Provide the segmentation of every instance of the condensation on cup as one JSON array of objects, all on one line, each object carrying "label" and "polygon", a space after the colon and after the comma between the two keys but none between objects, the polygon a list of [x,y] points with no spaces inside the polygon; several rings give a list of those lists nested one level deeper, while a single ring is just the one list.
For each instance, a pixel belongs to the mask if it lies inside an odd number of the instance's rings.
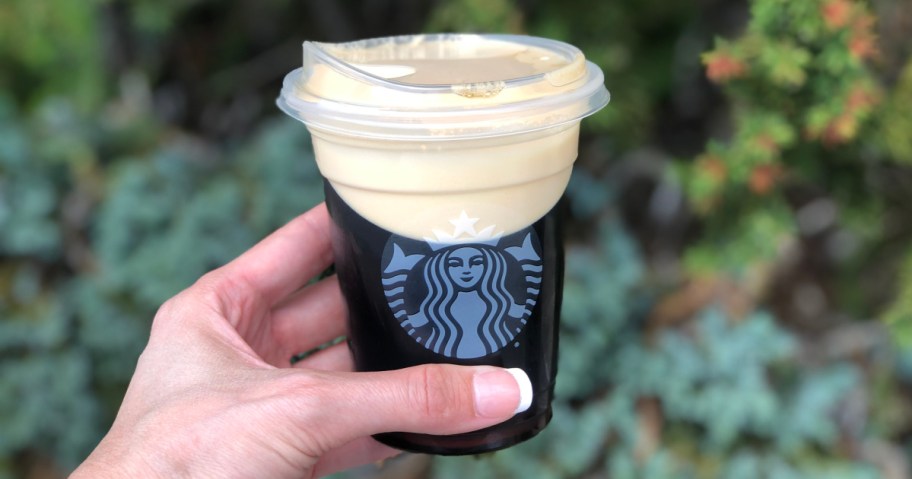
[{"label": "condensation on cup", "polygon": [[556,370],[557,336],[563,277],[563,254],[559,208],[577,154],[580,120],[604,107],[610,99],[601,70],[572,45],[543,38],[508,35],[441,34],[381,38],[338,44],[304,42],[303,66],[287,75],[277,104],[286,113],[304,123],[312,134],[316,160],[324,180],[327,205],[333,220],[333,246],[336,269],[349,312],[349,344],[358,371],[397,369],[425,363],[482,364],[524,369],[533,384],[534,398],[531,407],[504,423],[472,433],[441,436],[400,432],[376,435],[381,442],[410,451],[440,454],[475,454],[504,448],[534,436],[549,423]]}]

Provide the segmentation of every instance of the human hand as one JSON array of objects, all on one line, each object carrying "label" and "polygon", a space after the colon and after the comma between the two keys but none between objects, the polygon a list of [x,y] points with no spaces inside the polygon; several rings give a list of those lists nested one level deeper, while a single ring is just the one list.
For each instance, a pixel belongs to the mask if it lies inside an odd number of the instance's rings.
[{"label": "human hand", "polygon": [[332,263],[328,214],[322,204],[289,223],[226,266],[213,271],[164,304],[154,318],[147,347],[141,357],[112,429],[72,477],[317,477],[360,464],[374,462],[400,452],[372,440],[371,434],[393,431],[439,434],[452,434],[483,428],[506,420],[532,400],[521,396],[518,382],[529,383],[524,374],[493,367],[464,367],[449,365],[426,365],[389,372],[353,373],[351,358],[345,343],[327,348],[291,366],[289,358],[345,334],[345,305],[335,276],[302,287]]}]

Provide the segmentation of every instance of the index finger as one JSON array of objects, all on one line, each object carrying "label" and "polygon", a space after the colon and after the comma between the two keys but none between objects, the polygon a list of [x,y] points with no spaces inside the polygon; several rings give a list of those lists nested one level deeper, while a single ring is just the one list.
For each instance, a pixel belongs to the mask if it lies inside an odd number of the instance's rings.
[{"label": "index finger", "polygon": [[236,278],[249,288],[270,306],[284,298],[304,285],[312,278],[327,268],[333,262],[330,237],[330,219],[325,204],[321,204],[297,217],[261,241],[223,268],[222,273]]}]

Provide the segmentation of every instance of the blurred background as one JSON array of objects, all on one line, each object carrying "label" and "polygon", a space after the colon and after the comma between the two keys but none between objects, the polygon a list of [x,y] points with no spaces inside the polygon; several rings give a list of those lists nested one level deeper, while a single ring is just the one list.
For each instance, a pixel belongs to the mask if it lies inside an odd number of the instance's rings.
[{"label": "blurred background", "polygon": [[307,131],[274,107],[283,74],[299,65],[302,40],[334,41],[427,31],[515,32],[551,37],[573,43],[604,70],[613,102],[585,123],[578,164],[568,194],[567,267],[555,419],[541,435],[517,447],[474,459],[411,455],[347,473],[345,477],[432,478],[565,478],[896,479],[909,477],[912,452],[912,29],[911,0],[435,0],[1,0],[0,5],[0,477],[62,478],[91,451],[113,419],[158,305],[208,270],[223,264],[278,226],[322,200]]}]

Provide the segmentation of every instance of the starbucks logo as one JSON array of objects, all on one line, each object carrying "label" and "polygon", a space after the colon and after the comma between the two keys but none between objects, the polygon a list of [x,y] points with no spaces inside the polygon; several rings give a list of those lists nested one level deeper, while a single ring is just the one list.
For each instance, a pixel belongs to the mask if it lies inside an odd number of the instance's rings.
[{"label": "starbucks logo", "polygon": [[474,227],[479,218],[470,218],[464,211],[460,217],[449,221],[455,227],[452,233],[434,230],[435,238],[426,238],[422,241],[394,235],[387,242],[382,259],[382,282],[388,305],[401,326],[417,342],[433,352],[452,358],[468,359],[489,355],[505,347],[522,331],[536,303],[540,289],[542,266],[538,238],[531,227],[506,236],[495,232],[495,225],[478,230]]}]

